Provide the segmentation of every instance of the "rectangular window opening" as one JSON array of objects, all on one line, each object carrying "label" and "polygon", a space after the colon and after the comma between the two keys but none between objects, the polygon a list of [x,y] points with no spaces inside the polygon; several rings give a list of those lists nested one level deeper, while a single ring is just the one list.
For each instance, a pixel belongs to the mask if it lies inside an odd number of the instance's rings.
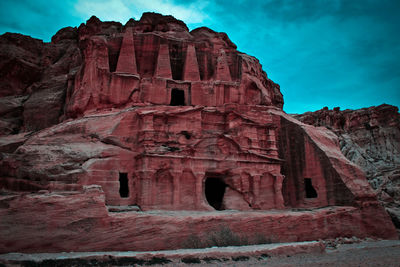
[{"label": "rectangular window opening", "polygon": [[119,191],[120,197],[125,198],[129,197],[129,193],[128,178],[128,174],[126,173],[121,173],[120,171],[119,176],[119,182],[120,186]]},{"label": "rectangular window opening", "polygon": [[173,106],[184,106],[185,104],[185,94],[184,90],[176,89],[178,88],[173,88],[171,92],[171,98],[170,105]]}]

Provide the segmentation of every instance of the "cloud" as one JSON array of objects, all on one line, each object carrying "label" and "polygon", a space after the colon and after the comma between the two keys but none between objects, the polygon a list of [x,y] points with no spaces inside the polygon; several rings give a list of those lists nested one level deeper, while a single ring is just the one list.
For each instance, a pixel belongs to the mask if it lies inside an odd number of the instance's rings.
[{"label": "cloud", "polygon": [[148,11],[153,11],[158,12],[162,14],[168,15],[172,15],[177,18],[184,21],[186,23],[200,23],[204,21],[208,16],[204,13],[204,9],[208,6],[208,1],[194,1],[188,4],[184,5],[177,4],[172,1],[152,0],[153,1],[143,0],[134,1],[136,6],[140,7],[141,10]]},{"label": "cloud", "polygon": [[101,1],[93,0],[78,0],[74,6],[75,10],[80,14],[83,19],[87,19],[93,15],[97,16],[102,20],[108,20],[106,21],[113,20],[123,22],[129,20],[130,17],[131,19],[132,13],[130,10],[122,0],[99,0]]},{"label": "cloud", "polygon": [[166,15],[172,15],[178,19],[182,20],[186,23],[202,23],[208,16],[203,12],[209,2],[197,0],[185,5],[177,3],[173,1],[151,0],[153,1],[145,0],[137,0],[133,1],[123,0],[103,0],[99,1],[95,0],[78,0],[74,6],[76,11],[81,15],[82,19],[86,19],[93,15],[95,15],[102,20],[111,20],[125,22],[131,18],[140,19],[142,12],[157,12]]}]

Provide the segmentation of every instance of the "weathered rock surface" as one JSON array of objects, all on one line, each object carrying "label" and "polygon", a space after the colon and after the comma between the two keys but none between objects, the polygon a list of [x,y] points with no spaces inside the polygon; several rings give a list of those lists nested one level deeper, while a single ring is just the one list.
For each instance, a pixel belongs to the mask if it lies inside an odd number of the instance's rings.
[{"label": "weathered rock surface", "polygon": [[338,136],[342,153],[351,161],[360,166],[365,173],[369,182],[377,194],[379,199],[385,206],[397,227],[400,228],[400,119],[400,115],[397,107],[384,104],[379,106],[355,110],[345,110],[341,111],[337,108],[330,110],[326,108],[315,112],[308,112],[294,117],[308,124],[316,126],[323,126],[329,128]]},{"label": "weathered rock surface", "polygon": [[74,76],[81,63],[80,51],[78,45],[77,39],[63,39],[58,33],[52,38],[59,42],[47,43],[43,43],[42,41],[18,34],[6,33],[0,37],[0,113],[0,135],[14,134],[25,131],[34,131],[42,129],[58,123],[60,117],[64,112],[65,97],[67,89],[71,86],[70,76]]},{"label": "weathered rock surface", "polygon": [[105,205],[105,196],[100,187],[90,186],[79,192],[62,193],[42,191],[38,194],[2,195],[0,199],[0,214],[2,218],[0,222],[1,236],[0,253],[15,251],[25,252],[92,251],[145,251],[196,247],[197,242],[209,240],[211,234],[228,228],[247,243],[252,244],[265,240],[264,242],[291,242],[324,239],[340,236],[375,237],[391,239],[394,235],[388,230],[387,215],[383,209],[378,210],[373,204],[361,207],[329,207],[308,211],[231,211],[196,212],[192,211],[114,212],[107,212]]},{"label": "weathered rock surface", "polygon": [[[135,250],[178,248],[192,235],[196,234],[203,238],[214,227],[224,225],[250,239],[258,233],[275,241],[300,241],[341,236],[398,238],[389,216],[379,204],[373,191],[361,170],[341,153],[337,136],[326,128],[318,128],[299,122],[282,111],[283,101],[278,85],[269,80],[257,59],[237,51],[235,46],[224,33],[218,33],[204,27],[189,32],[184,23],[169,16],[145,12],[139,21],[129,20],[126,25],[115,22],[102,22],[94,16],[79,27],[62,29],[47,43],[14,34],[5,34],[0,38],[5,45],[4,62],[22,62],[29,57],[38,74],[31,79],[25,79],[25,66],[21,63],[15,63],[15,72],[2,67],[6,80],[0,94],[0,151],[0,251]],[[231,214],[219,213],[214,210],[237,210]],[[154,210],[169,210],[175,213],[159,212]],[[304,211],[291,213],[291,209]]]}]

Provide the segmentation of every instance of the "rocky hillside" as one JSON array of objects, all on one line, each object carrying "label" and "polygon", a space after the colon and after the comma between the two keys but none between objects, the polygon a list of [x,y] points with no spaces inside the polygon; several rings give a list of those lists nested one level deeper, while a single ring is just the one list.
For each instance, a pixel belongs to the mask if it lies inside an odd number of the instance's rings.
[{"label": "rocky hillside", "polygon": [[[141,19],[137,21],[131,19],[124,25],[118,22],[103,22],[94,16],[77,28],[67,27],[58,31],[49,43],[16,33],[6,33],[0,36],[0,136],[43,129],[72,117],[80,117],[85,111],[115,107],[121,107],[134,103],[143,102],[155,104],[164,104],[160,95],[155,96],[148,88],[153,85],[150,79],[155,76],[167,79],[205,82],[215,80],[237,83],[249,76],[241,86],[251,85],[255,91],[262,90],[262,95],[258,96],[260,104],[283,106],[283,99],[278,85],[269,80],[256,59],[238,51],[225,33],[219,33],[205,27],[198,28],[190,32],[183,22],[172,17],[154,13],[144,13]],[[213,103],[188,103],[193,104],[217,105]],[[212,85],[208,84],[208,91],[212,90]],[[187,63],[184,58],[191,58]]]},{"label": "rocky hillside", "polygon": [[369,181],[372,186],[376,191],[380,200],[385,206],[397,227],[400,227],[400,133],[400,116],[398,107],[385,104],[383,105],[355,110],[341,110],[337,108],[330,110],[326,108],[313,112],[308,112],[298,115],[293,115],[295,118],[305,123],[316,126],[322,126],[332,130],[339,138],[342,153],[350,160],[360,166],[366,174]]},{"label": "rocky hillside", "polygon": [[[268,78],[257,59],[238,51],[226,34],[203,27],[190,31],[183,22],[172,17],[146,12],[139,21],[131,20],[124,25],[117,22],[102,22],[94,16],[77,28],[63,28],[47,43],[17,34],[6,33],[0,38],[0,252],[125,251],[140,251],[173,249],[203,246],[214,231],[224,236],[231,232],[239,236],[240,244],[256,244],[262,242],[293,242],[345,237],[397,239],[396,229],[360,168],[341,153],[338,136],[328,129],[305,124],[282,111],[283,101],[279,86]],[[358,143],[360,156],[367,141],[361,138],[371,132],[386,136],[373,147],[381,147],[390,133],[394,140],[398,134],[385,129],[388,122],[379,119],[357,123],[345,116],[337,122],[341,140],[353,147]],[[360,140],[345,136],[347,127],[366,128],[367,133],[361,132]],[[386,160],[398,163],[398,148],[395,153],[386,153]],[[398,195],[381,192],[393,204]],[[394,167],[386,173],[392,177],[397,175]],[[389,144],[381,150],[390,151]]]}]

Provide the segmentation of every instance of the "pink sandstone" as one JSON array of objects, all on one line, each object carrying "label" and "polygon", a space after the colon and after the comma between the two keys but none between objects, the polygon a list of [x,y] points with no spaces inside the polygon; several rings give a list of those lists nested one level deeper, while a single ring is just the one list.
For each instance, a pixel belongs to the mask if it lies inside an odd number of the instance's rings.
[{"label": "pink sandstone", "polygon": [[314,112],[309,112],[299,115],[295,115],[296,118],[310,125],[327,127],[333,131],[337,136],[339,140],[342,153],[351,161],[359,166],[365,173],[370,184],[377,194],[379,200],[385,207],[397,228],[400,228],[400,138],[400,115],[397,107],[385,104],[375,107],[365,108],[357,110],[341,110],[335,107],[332,111],[327,108]]},{"label": "pink sandstone", "polygon": [[[4,66],[14,66],[15,72],[1,67],[3,89],[0,93],[0,157],[0,253],[10,252],[122,250],[155,250],[180,248],[192,234],[205,238],[208,232],[220,226],[227,227],[251,240],[258,235],[276,242],[290,242],[349,236],[397,239],[397,233],[388,215],[378,201],[363,172],[342,154],[337,136],[328,129],[303,124],[282,111],[283,99],[278,86],[268,78],[257,59],[237,51],[227,35],[202,27],[189,32],[184,23],[169,16],[145,12],[139,21],[130,20],[125,26],[115,22],[103,22],[93,17],[79,27],[61,29],[49,43],[14,34],[4,34],[0,39],[3,49]],[[40,78],[24,79],[27,69],[36,69]],[[31,57],[31,63],[24,62],[27,55]]]}]

